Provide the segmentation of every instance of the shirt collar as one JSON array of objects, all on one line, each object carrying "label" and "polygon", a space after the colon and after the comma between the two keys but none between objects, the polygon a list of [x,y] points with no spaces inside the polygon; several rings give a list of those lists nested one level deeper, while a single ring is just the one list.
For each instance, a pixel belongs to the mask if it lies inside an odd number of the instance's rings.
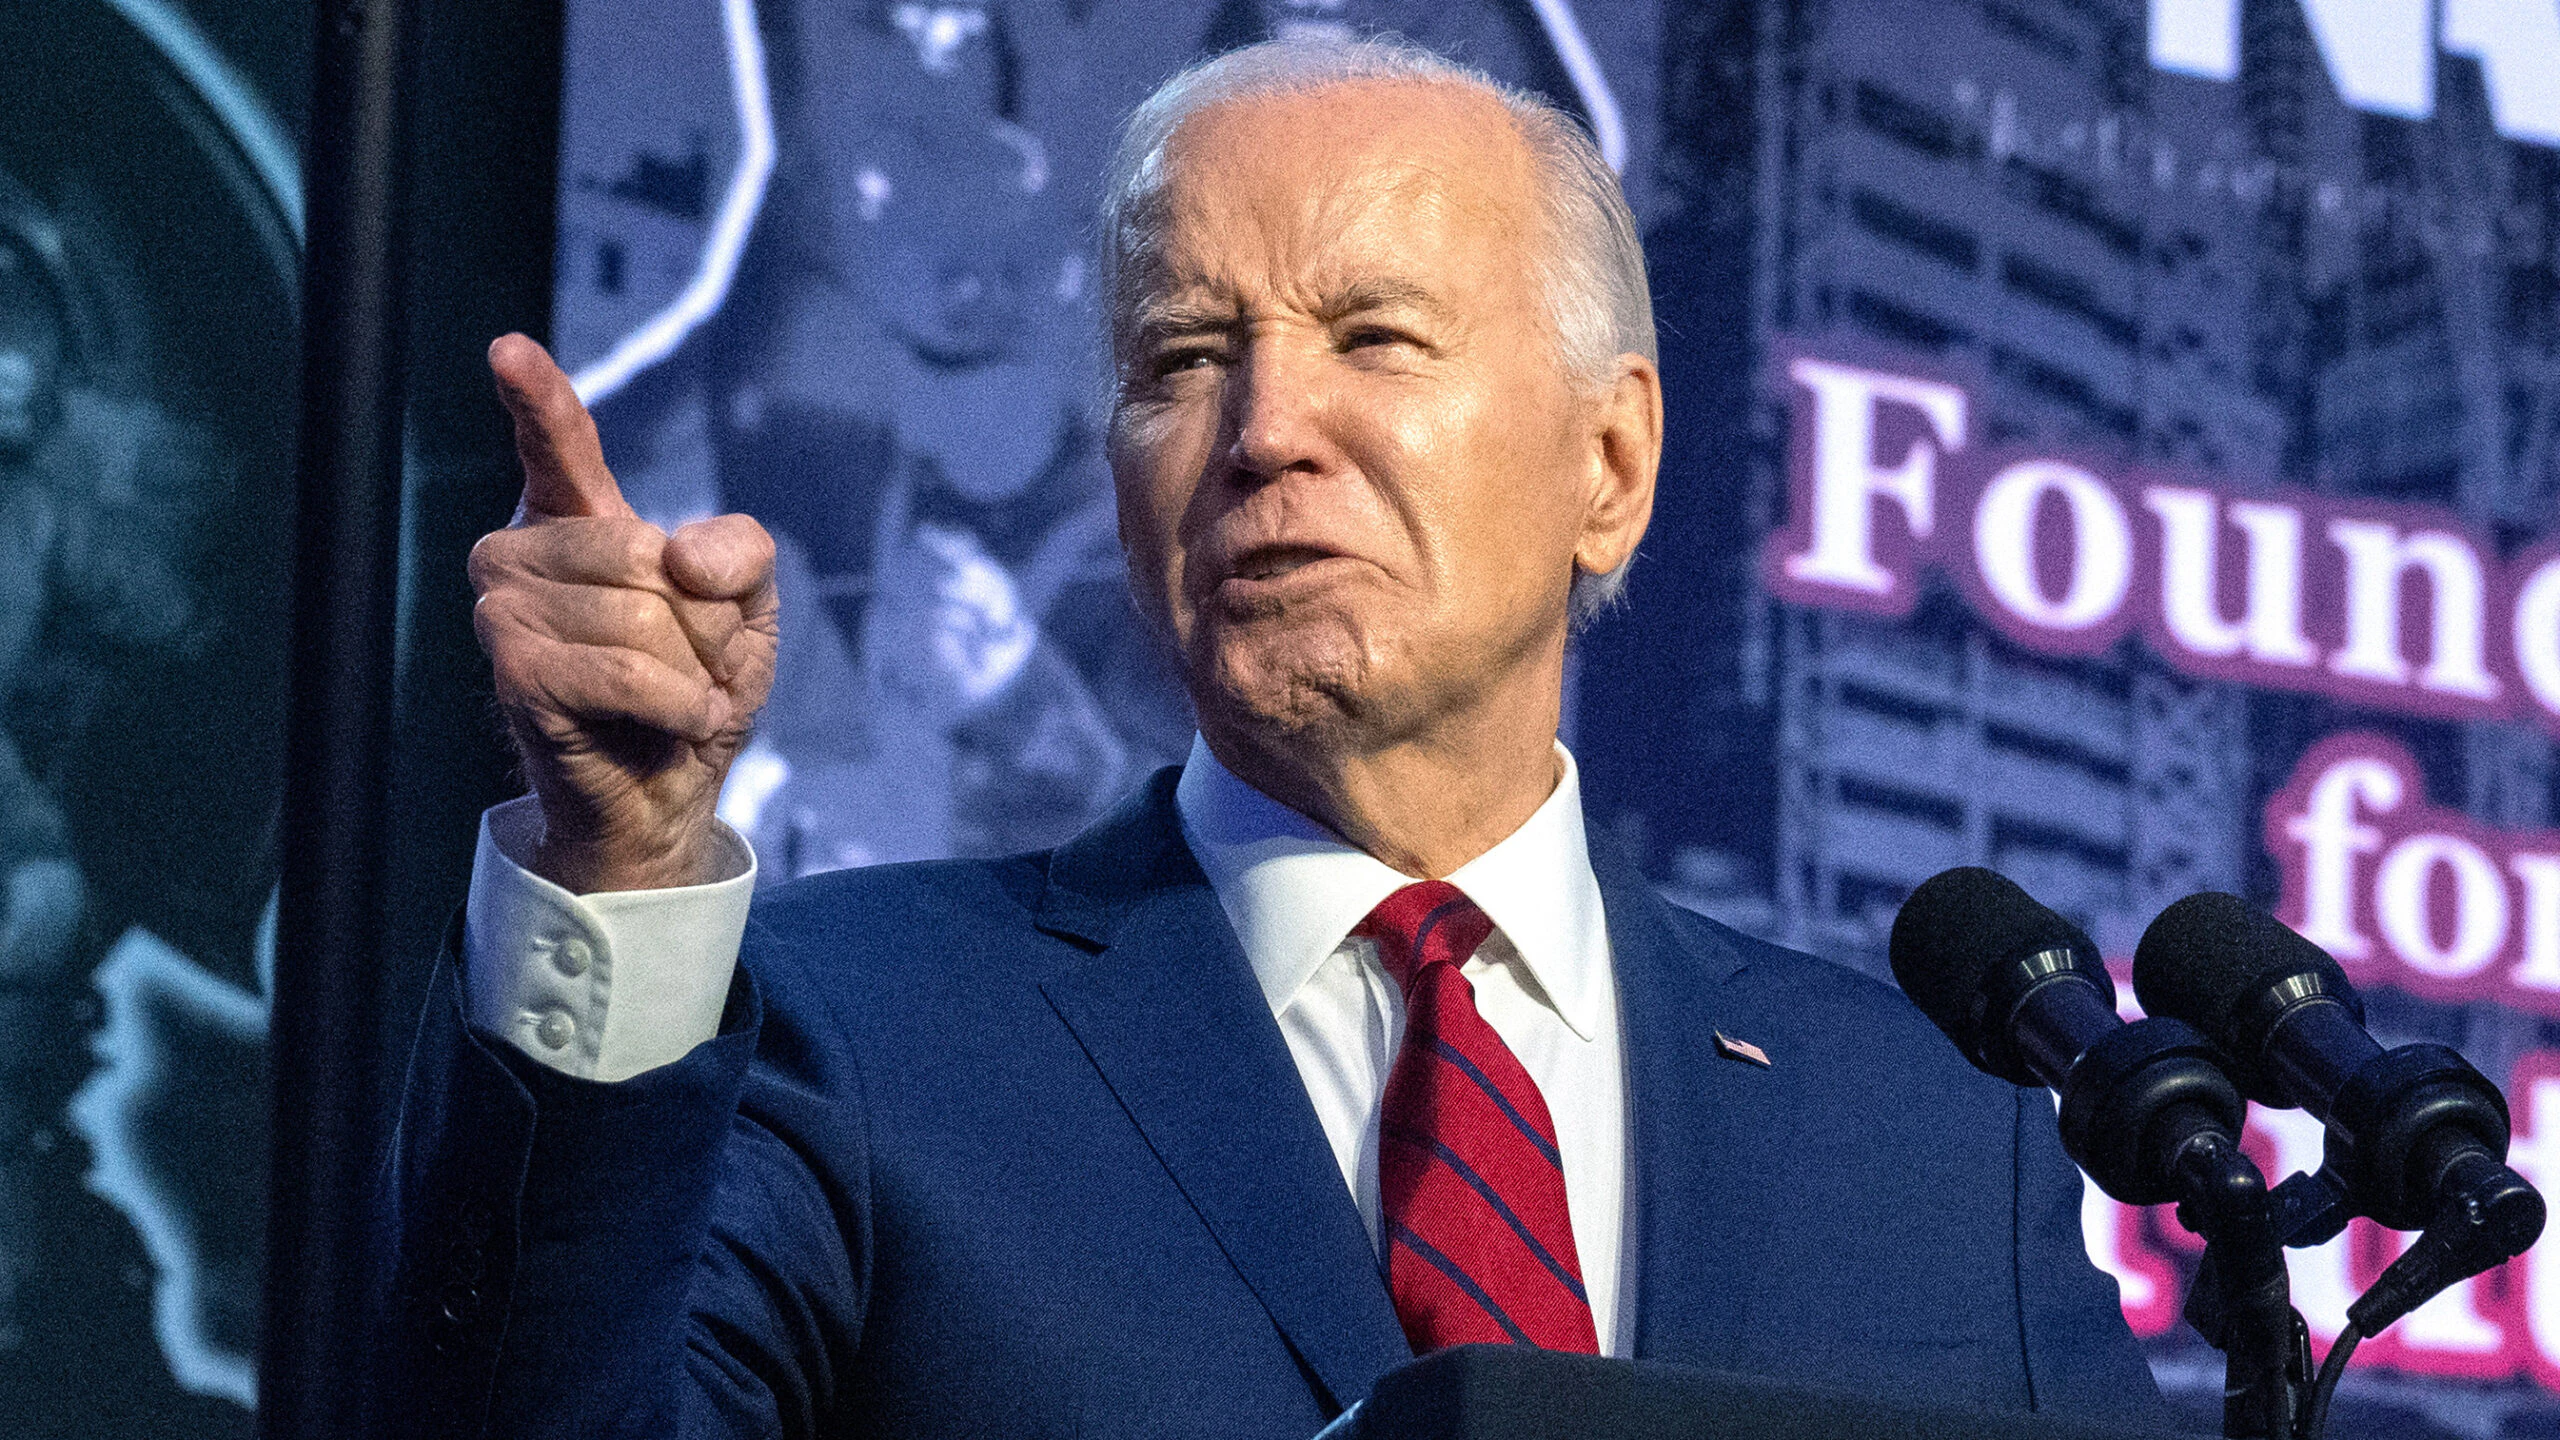
[{"label": "shirt collar", "polygon": [[[1375,905],[1413,879],[1352,846],[1331,831],[1263,794],[1230,772],[1196,735],[1174,795],[1184,834],[1234,927],[1269,1005],[1276,1017]],[[1537,990],[1574,1033],[1588,1041],[1598,1030],[1609,972],[1604,910],[1589,858],[1575,761],[1559,743],[1561,777],[1552,793],[1520,828],[1447,878],[1484,910],[1527,968]]]}]

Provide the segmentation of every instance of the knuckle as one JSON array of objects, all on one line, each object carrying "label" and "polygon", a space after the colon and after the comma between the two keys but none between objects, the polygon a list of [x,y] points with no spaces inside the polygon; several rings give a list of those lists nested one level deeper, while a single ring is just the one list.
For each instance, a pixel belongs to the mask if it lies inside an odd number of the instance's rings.
[{"label": "knuckle", "polygon": [[625,520],[610,522],[609,537],[600,548],[611,558],[620,573],[635,577],[646,575],[652,576],[660,569],[666,538],[657,528],[641,521]]},{"label": "knuckle", "polygon": [[638,642],[658,628],[663,621],[664,606],[654,594],[626,588],[616,588],[604,592],[604,622],[616,634]]},{"label": "knuckle", "polygon": [[545,384],[540,388],[535,401],[535,412],[545,428],[557,433],[572,429],[587,413],[570,387],[554,384]]},{"label": "knuckle", "polygon": [[491,650],[493,686],[499,702],[509,708],[522,708],[525,702],[535,691],[529,683],[526,664],[519,647],[499,646]]},{"label": "knuckle", "polygon": [[600,668],[605,683],[618,693],[627,696],[637,695],[648,688],[649,673],[644,658],[634,651],[621,648],[613,648],[602,652]]},{"label": "knuckle", "polygon": [[514,593],[507,589],[493,589],[476,600],[472,610],[473,625],[483,647],[495,657],[500,651],[520,648],[519,637],[526,628]]},{"label": "knuckle", "polygon": [[485,594],[509,567],[511,533],[503,530],[484,534],[471,548],[466,559],[466,572],[475,590]]},{"label": "knuckle", "polygon": [[527,709],[520,712],[522,724],[543,741],[554,746],[562,746],[576,740],[581,728],[575,719],[557,710],[549,709]]},{"label": "knuckle", "polygon": [[732,512],[701,522],[710,536],[743,568],[759,568],[771,562],[774,550],[774,542],[769,532],[753,517],[744,513]]}]

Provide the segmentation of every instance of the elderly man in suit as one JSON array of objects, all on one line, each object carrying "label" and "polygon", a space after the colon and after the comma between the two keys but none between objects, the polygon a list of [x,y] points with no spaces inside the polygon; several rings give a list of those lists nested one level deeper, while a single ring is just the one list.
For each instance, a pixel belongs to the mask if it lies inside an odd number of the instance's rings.
[{"label": "elderly man in suit", "polygon": [[520,518],[474,552],[479,627],[534,793],[489,815],[460,939],[441,966],[401,1125],[399,1415],[437,1435],[1309,1435],[1415,1353],[1478,1340],[1655,1359],[1981,1406],[2143,1414],[2158,1402],[2105,1281],[2086,1261],[2048,1099],[1977,1075],[1891,990],[1668,907],[1586,831],[1572,758],[1557,742],[1567,634],[1615,589],[1650,514],[1662,413],[1642,255],[1614,179],[1574,124],[1541,102],[1396,45],[1297,41],[1243,49],[1177,77],[1135,113],[1107,185],[1103,265],[1116,382],[1108,444],[1133,592],[1197,703],[1191,757],[1051,853],[825,874],[747,903],[754,857],[714,820],[715,794],[770,680],[776,643],[769,540],[738,515],[662,533],[631,516],[564,377],[530,340],[492,346],[527,473]]}]

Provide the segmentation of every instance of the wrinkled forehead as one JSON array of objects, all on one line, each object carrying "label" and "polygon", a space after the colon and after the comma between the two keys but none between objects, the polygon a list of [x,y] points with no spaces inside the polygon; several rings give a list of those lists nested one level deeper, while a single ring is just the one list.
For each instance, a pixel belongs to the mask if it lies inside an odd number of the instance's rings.
[{"label": "wrinkled forehead", "polygon": [[1148,305],[1172,297],[1294,301],[1383,279],[1455,291],[1483,286],[1489,267],[1522,267],[1537,230],[1536,196],[1527,148],[1500,102],[1467,86],[1416,81],[1353,81],[1303,93],[1219,100],[1185,119],[1165,143],[1123,243],[1115,334]]}]

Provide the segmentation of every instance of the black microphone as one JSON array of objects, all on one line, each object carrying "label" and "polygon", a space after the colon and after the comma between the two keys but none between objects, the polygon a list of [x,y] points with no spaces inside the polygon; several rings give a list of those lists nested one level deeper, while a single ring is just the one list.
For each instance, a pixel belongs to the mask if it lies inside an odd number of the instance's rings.
[{"label": "black microphone", "polygon": [[2247,1097],[2273,1106],[2301,1108],[2326,1123],[2323,1177],[2342,1187],[2353,1209],[2394,1230],[2428,1229],[2452,1204],[2464,1207],[2463,1225],[2501,1259],[2523,1252],[2542,1231],[2546,1210],[2541,1195],[2503,1163],[2510,1139],[2509,1111],[2502,1093],[2455,1050],[2435,1043],[2383,1048],[2364,1027],[2362,1001],[2337,963],[2317,946],[2254,906],[2228,894],[2202,893],[2174,903],[2156,919],[2137,945],[2134,986],[2144,1010],[2195,1025],[2221,1048],[2231,1077]]},{"label": "black microphone", "polygon": [[1892,968],[1900,987],[1977,1068],[2015,1084],[2048,1086],[2062,1095],[2061,1128],[2065,1150],[2107,1193],[2128,1204],[2147,1205],[2192,1197],[2198,1185],[2263,1185],[2236,1146],[2245,1107],[2204,1036],[2180,1020],[2154,1018],[2128,1025],[2116,1013],[2114,988],[2094,945],[2082,931],[1992,870],[1964,866],[1944,872],[1919,885],[1898,913],[1888,942]]},{"label": "black microphone", "polygon": [[2060,1132],[2065,1151],[2104,1192],[2131,1205],[2177,1202],[2179,1222],[2209,1241],[2184,1312],[2208,1342],[2227,1354],[2224,1434],[2292,1437],[2309,1361],[2306,1330],[2290,1306],[2289,1283],[2266,1181],[2237,1143],[2246,1107],[2205,1035],[2181,1020],[2156,1015],[2127,1025],[2115,1012],[2114,988],[2094,945],[2082,931],[1991,870],[1968,867],[1945,871],[1918,886],[1897,915],[1890,939],[1891,966],[1903,990],[1979,1069],[2017,1084],[2046,1084],[2060,1095]]}]

